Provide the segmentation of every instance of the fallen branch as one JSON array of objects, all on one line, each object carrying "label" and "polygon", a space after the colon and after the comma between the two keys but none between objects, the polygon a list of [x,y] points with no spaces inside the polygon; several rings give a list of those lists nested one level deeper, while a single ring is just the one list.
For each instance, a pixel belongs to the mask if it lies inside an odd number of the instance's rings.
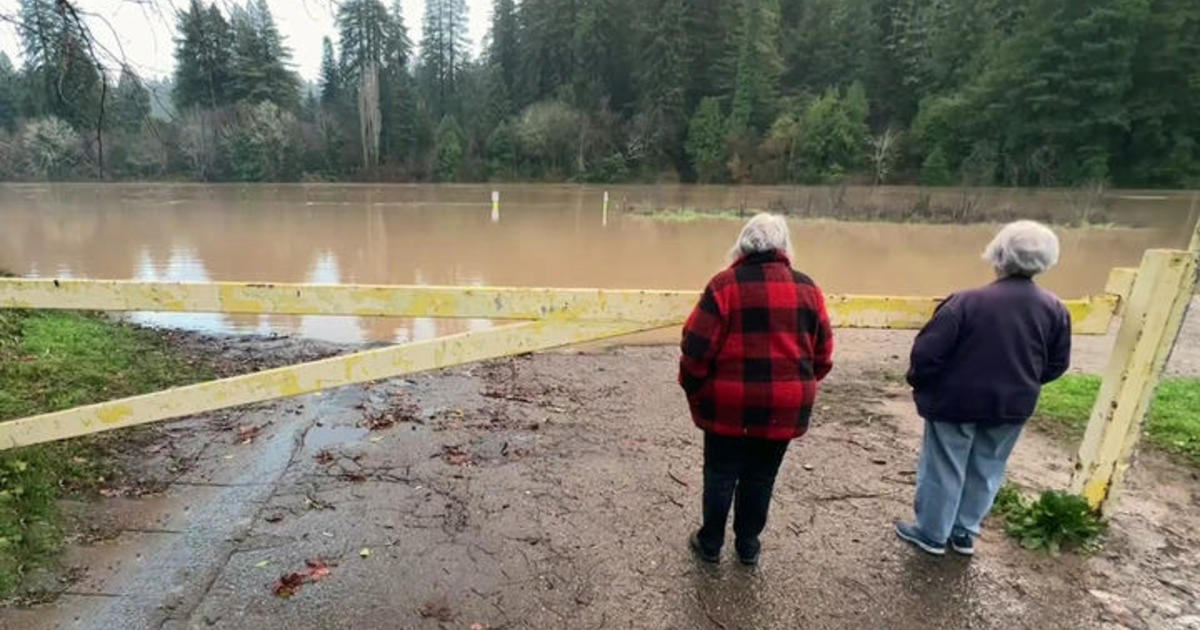
[{"label": "fallen branch", "polygon": [[812,497],[811,501],[824,502],[860,499],[881,498],[891,495],[889,493],[869,493],[852,492],[845,493]]},{"label": "fallen branch", "polygon": [[670,478],[680,485],[685,487],[689,487],[689,484],[685,481],[681,479],[677,476],[668,468],[667,474]]}]

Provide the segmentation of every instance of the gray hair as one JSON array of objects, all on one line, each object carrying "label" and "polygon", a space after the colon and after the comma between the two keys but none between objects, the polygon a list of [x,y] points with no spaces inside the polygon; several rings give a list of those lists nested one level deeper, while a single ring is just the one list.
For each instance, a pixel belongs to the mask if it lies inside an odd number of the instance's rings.
[{"label": "gray hair", "polygon": [[1048,270],[1058,263],[1060,252],[1059,240],[1054,232],[1044,225],[1033,221],[1024,220],[1011,223],[1003,227],[983,252],[982,258],[989,262],[998,272],[1008,276],[1020,275],[1030,277]]},{"label": "gray hair", "polygon": [[793,250],[788,226],[786,220],[781,216],[767,213],[759,213],[752,217],[743,227],[735,244],[729,252],[729,259],[735,260],[748,255],[776,251],[787,256],[789,260],[793,260]]}]

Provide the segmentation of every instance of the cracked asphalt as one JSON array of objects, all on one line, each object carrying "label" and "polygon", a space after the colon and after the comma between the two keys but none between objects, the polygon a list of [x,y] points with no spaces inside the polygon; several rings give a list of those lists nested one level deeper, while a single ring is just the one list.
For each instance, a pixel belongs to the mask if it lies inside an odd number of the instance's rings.
[{"label": "cracked asphalt", "polygon": [[[116,498],[70,507],[83,523],[110,534],[70,548],[50,582],[66,584],[54,603],[0,611],[0,627],[29,629],[186,628],[849,628],[1200,628],[1200,497],[1194,473],[1151,454],[1140,458],[1106,550],[1093,557],[1051,557],[1022,551],[989,524],[976,559],[928,559],[895,540],[888,526],[909,513],[920,422],[895,378],[911,336],[869,330],[841,334],[838,369],[824,388],[812,431],[789,451],[780,475],[760,568],[750,571],[727,559],[718,567],[702,566],[691,558],[683,541],[698,521],[701,434],[691,426],[674,381],[675,350],[668,347],[626,347],[591,353],[564,352],[513,358],[180,421],[160,426],[131,463],[162,490],[141,498]],[[1062,487],[1070,473],[1070,449],[1046,436],[1027,431],[1014,458],[1011,477],[1030,488]],[[273,586],[286,574],[305,571],[310,560],[328,564],[328,576],[303,583],[289,599],[276,596]],[[278,353],[280,361],[296,358],[288,342],[224,342],[223,353]],[[1078,367],[1094,371],[1103,360],[1103,339],[1083,341],[1076,350]],[[1191,373],[1200,345],[1191,343],[1176,356],[1173,369]]]}]

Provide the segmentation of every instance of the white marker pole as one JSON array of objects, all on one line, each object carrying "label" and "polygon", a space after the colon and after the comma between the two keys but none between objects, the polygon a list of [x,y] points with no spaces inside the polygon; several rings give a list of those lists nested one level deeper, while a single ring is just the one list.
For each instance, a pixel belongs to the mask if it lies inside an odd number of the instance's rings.
[{"label": "white marker pole", "polygon": [[602,219],[602,225],[607,227],[608,219],[609,197],[609,193],[606,189],[603,194]]},{"label": "white marker pole", "polygon": [[494,189],[491,194],[492,205],[491,216],[491,221],[495,223],[499,222],[500,216],[499,204],[500,200],[500,192]]}]

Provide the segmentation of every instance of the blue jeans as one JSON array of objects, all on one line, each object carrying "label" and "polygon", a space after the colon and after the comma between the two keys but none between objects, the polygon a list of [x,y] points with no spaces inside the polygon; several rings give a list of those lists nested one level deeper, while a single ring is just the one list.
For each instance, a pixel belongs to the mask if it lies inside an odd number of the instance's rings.
[{"label": "blue jeans", "polygon": [[1003,482],[1006,464],[1022,430],[1022,424],[979,425],[972,423],[965,424],[927,420],[918,468],[915,501],[916,524],[921,533],[932,542],[944,543],[952,536],[978,536],[981,522],[991,509],[995,497]]}]

